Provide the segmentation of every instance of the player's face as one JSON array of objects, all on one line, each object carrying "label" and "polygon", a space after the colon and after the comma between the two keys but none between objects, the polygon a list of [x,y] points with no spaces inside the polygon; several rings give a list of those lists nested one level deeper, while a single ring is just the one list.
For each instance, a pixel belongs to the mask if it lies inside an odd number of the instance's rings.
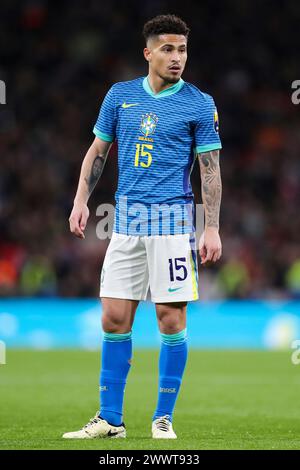
[{"label": "player's face", "polygon": [[165,81],[165,82],[174,83],[178,82],[184,70],[187,58],[187,40],[184,35],[170,34],[163,34],[165,35],[160,35],[148,40],[147,46],[144,50],[144,55],[149,64],[149,69]]}]

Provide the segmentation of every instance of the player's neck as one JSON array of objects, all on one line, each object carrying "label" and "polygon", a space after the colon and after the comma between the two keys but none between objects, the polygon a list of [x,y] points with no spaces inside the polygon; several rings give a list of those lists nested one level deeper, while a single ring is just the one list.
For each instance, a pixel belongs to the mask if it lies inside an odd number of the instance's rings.
[{"label": "player's neck", "polygon": [[148,82],[150,87],[152,91],[156,94],[174,85],[174,83],[169,83],[165,82],[162,78],[154,74],[149,71],[148,76]]}]

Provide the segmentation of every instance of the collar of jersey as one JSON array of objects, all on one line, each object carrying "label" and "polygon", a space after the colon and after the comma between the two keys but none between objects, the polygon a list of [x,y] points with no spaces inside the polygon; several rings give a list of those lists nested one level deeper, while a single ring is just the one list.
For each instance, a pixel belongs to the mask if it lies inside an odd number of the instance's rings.
[{"label": "collar of jersey", "polygon": [[180,80],[176,83],[170,87],[161,91],[157,93],[154,93],[151,88],[148,80],[148,76],[143,79],[143,87],[146,92],[151,96],[156,99],[172,95],[172,94],[176,93],[182,88],[184,84],[184,80],[180,78]]}]

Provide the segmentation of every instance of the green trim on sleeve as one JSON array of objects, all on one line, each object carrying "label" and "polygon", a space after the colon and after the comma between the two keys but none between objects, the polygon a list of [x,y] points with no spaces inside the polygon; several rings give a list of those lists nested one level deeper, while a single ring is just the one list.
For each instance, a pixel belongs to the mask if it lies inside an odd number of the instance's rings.
[{"label": "green trim on sleeve", "polygon": [[202,153],[210,151],[217,150],[221,149],[222,147],[221,143],[214,143],[216,144],[211,144],[199,146],[198,145],[195,149],[196,153]]},{"label": "green trim on sleeve", "polygon": [[95,127],[94,126],[93,132],[96,136],[97,137],[102,140],[108,142],[112,142],[114,141],[114,137],[108,134],[106,134],[100,131]]}]

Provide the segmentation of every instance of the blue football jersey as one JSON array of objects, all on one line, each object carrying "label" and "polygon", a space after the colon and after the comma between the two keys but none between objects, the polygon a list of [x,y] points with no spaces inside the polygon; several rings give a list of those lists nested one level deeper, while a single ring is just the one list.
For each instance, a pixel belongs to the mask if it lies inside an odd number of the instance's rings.
[{"label": "blue football jersey", "polygon": [[221,149],[219,133],[218,113],[213,98],[209,95],[200,91],[197,87],[181,79],[176,84],[156,94],[151,90],[147,76],[130,81],[117,83],[112,86],[105,97],[93,133],[100,139],[110,142],[117,140],[118,146],[118,187],[115,195],[116,205],[114,231],[125,234],[146,235],[189,233],[193,232],[193,194],[190,180],[190,176],[197,153]]}]

